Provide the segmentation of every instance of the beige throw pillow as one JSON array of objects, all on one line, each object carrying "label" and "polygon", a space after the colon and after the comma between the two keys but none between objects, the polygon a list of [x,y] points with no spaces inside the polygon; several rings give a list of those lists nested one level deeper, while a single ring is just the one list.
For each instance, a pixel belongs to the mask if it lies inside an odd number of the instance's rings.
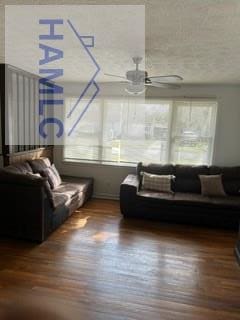
[{"label": "beige throw pillow", "polygon": [[221,197],[226,196],[226,193],[225,193],[222,181],[222,176],[220,175],[199,175],[200,180],[201,184],[201,192],[203,196],[210,196]]},{"label": "beige throw pillow", "polygon": [[171,190],[171,185],[172,179],[175,177],[172,175],[161,175],[151,174],[144,172],[142,172],[142,177],[143,175],[142,182],[142,189],[149,190],[151,190],[166,193],[173,193],[172,188]]}]

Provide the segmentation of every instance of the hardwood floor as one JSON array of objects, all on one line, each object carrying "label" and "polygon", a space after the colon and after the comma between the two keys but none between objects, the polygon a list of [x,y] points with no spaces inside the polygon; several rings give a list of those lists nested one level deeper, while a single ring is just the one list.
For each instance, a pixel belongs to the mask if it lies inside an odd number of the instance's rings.
[{"label": "hardwood floor", "polygon": [[[15,240],[1,239],[0,248],[0,304],[3,310],[13,310],[15,305],[18,320],[22,319],[17,306],[21,305],[38,307],[38,311],[34,314],[34,319],[63,319],[146,320],[158,319],[165,320],[203,320],[240,319],[240,269],[234,256],[234,247],[237,235],[233,232],[172,225],[136,220],[123,220],[119,212],[118,201],[92,200],[84,208],[80,209],[43,243],[39,245]],[[41,317],[41,309],[49,309],[62,315],[53,318]]]}]

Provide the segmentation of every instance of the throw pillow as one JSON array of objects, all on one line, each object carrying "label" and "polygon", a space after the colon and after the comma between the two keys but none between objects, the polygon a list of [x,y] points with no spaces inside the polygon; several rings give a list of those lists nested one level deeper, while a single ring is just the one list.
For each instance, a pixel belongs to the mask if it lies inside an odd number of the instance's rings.
[{"label": "throw pillow", "polygon": [[62,182],[61,178],[54,164],[52,164],[52,166],[41,171],[40,173],[42,176],[47,178],[50,185],[51,189],[54,189],[59,186]]},{"label": "throw pillow", "polygon": [[57,169],[53,163],[51,166],[51,170],[53,171],[55,176],[57,180],[58,185],[60,185],[62,182],[60,175]]},{"label": "throw pillow", "polygon": [[29,160],[28,162],[34,173],[38,173],[47,168],[51,166],[51,163],[49,159],[44,157],[42,158],[35,159],[33,160]]},{"label": "throw pillow", "polygon": [[175,177],[172,175],[161,175],[151,174],[144,172],[142,172],[142,177],[143,175],[142,182],[142,188],[146,190],[150,190],[155,191],[166,193],[173,193],[172,189],[171,188],[172,181]]},{"label": "throw pillow", "polygon": [[[50,201],[50,202],[52,206],[53,199],[52,190],[51,192],[51,187],[47,178],[48,177],[44,177],[46,180],[45,182],[44,180],[44,188],[47,195]],[[27,175],[34,176],[37,178],[43,178],[43,177],[40,173],[34,173],[28,172]]]},{"label": "throw pillow", "polygon": [[[41,173],[34,173],[28,172],[27,175],[34,176],[37,178],[44,178],[42,177],[46,178],[48,177],[44,177],[46,176],[39,174]],[[47,189],[51,189],[50,185],[48,181],[48,179],[46,179],[45,183],[44,183]]]},{"label": "throw pillow", "polygon": [[200,180],[201,184],[201,191],[202,195],[207,196],[212,196],[219,197],[226,196],[222,181],[222,176],[220,175],[199,175]]}]

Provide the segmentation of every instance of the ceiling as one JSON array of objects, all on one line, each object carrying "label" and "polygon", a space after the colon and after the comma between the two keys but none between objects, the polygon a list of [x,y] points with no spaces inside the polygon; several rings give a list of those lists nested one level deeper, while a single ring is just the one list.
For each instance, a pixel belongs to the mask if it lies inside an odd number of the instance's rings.
[{"label": "ceiling", "polygon": [[[184,83],[195,84],[240,84],[240,0],[234,0],[137,0],[133,1],[120,0],[67,1],[67,4],[130,4],[134,5],[145,4],[145,67],[150,76],[159,75],[178,74],[184,78]],[[131,58],[133,54],[133,46],[129,44],[121,47],[111,44],[109,39],[109,46],[100,47],[92,50],[100,60],[101,70],[97,79],[100,83],[114,80],[105,76],[102,72],[124,75],[126,71],[132,68]],[[65,81],[85,81],[84,72],[79,73],[74,67],[66,62],[64,69],[69,71],[66,75]],[[124,30],[124,36],[131,33],[135,26],[123,24],[110,22],[107,27],[120,33]],[[3,1],[3,4],[37,4],[39,1]],[[72,58],[77,58],[79,54],[77,45],[70,49]],[[51,4],[66,4],[66,1],[51,1]],[[26,41],[23,36],[21,40],[21,45],[28,45]],[[3,32],[1,32],[1,42],[3,45]],[[50,2],[45,0],[40,4],[47,4]],[[1,7],[1,15],[3,12],[3,7]]]}]

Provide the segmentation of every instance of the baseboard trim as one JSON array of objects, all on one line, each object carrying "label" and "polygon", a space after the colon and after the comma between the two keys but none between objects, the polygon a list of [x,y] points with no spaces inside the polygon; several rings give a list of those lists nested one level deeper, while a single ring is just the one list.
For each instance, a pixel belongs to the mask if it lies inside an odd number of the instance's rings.
[{"label": "baseboard trim", "polygon": [[94,193],[93,196],[93,198],[100,199],[116,200],[119,200],[119,195],[104,193]]},{"label": "baseboard trim", "polygon": [[237,260],[240,266],[240,242],[239,240],[235,248],[235,253]]}]

